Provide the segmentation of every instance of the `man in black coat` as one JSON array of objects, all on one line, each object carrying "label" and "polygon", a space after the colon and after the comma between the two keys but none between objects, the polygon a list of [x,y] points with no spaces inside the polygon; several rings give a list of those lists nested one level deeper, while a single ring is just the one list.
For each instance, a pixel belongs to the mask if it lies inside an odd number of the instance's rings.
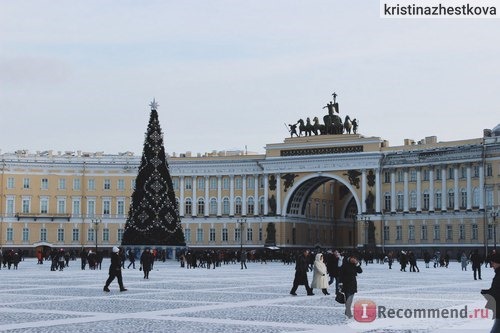
[{"label": "man in black coat", "polygon": [[481,294],[487,299],[487,303],[485,307],[493,311],[494,324],[490,332],[492,333],[496,333],[500,332],[500,314],[499,310],[500,294],[500,254],[494,254],[490,257],[490,266],[494,269],[495,273],[492,283],[490,288],[481,290]]},{"label": "man in black coat", "polygon": [[119,254],[120,250],[118,247],[114,246],[112,251],[113,251],[112,255],[111,256],[111,264],[109,270],[109,276],[103,289],[103,291],[108,292],[110,292],[109,286],[111,282],[115,279],[115,276],[117,278],[120,289],[120,291],[127,291],[127,290],[123,285],[122,274],[121,270],[122,266],[121,264],[122,264],[120,253]]},{"label": "man in black coat", "polygon": [[472,264],[472,268],[473,272],[474,280],[477,280],[476,274],[478,274],[478,277],[480,281],[481,279],[481,268],[482,260],[480,255],[479,254],[477,249],[476,248],[472,254],[471,253],[470,259]]},{"label": "man in black coat", "polygon": [[296,263],[295,272],[295,277],[293,282],[293,286],[290,292],[291,295],[296,296],[296,291],[299,285],[304,285],[307,291],[307,295],[311,296],[314,295],[308,283],[307,270],[308,272],[308,262],[307,258],[309,255],[309,250],[304,250],[302,254],[298,256]]},{"label": "man in black coat", "polygon": [[353,318],[351,307],[353,300],[354,295],[357,291],[357,281],[356,277],[358,273],[362,273],[361,265],[359,261],[356,257],[352,256],[347,256],[344,260],[342,265],[340,274],[341,288],[342,291],[345,295],[346,302],[345,303],[345,315],[349,318]]},{"label": "man in black coat", "polygon": [[331,285],[335,279],[335,289],[337,293],[338,291],[339,280],[340,272],[340,267],[342,264],[342,262],[339,263],[340,254],[338,250],[335,250],[334,250],[331,254],[329,250],[326,257],[326,262],[327,270],[329,274],[330,278],[329,281],[329,285]]}]

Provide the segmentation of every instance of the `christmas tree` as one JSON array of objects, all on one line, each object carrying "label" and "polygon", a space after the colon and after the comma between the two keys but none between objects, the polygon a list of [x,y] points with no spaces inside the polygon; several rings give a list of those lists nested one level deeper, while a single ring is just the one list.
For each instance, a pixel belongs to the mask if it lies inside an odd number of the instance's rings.
[{"label": "christmas tree", "polygon": [[145,139],[141,162],[136,180],[135,186],[122,240],[122,245],[185,245],[184,237],[180,221],[175,195],[163,144],[163,135],[159,123],[157,110],[158,104],[155,100],[150,104],[151,110],[149,123]]}]

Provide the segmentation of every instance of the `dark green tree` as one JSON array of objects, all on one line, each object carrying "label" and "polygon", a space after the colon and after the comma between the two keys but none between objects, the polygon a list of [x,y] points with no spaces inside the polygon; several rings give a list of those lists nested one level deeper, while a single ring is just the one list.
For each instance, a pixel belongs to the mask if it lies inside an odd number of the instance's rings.
[{"label": "dark green tree", "polygon": [[151,109],[150,118],[144,144],[142,157],[132,197],[132,202],[129,210],[122,241],[122,245],[185,245],[184,234],[181,226],[177,203],[163,144],[163,136],[158,118],[157,110],[158,105],[154,99],[150,105]]}]

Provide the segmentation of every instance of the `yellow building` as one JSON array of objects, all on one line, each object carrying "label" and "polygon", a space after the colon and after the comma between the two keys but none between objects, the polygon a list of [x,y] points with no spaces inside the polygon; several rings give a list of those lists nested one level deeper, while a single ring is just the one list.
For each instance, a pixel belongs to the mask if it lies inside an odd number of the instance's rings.
[{"label": "yellow building", "polygon": [[[265,245],[283,248],[321,247],[366,247],[378,251],[403,248],[426,249],[446,248],[452,250],[493,247],[497,244],[496,219],[500,204],[500,125],[479,138],[450,142],[438,142],[436,137],[428,137],[416,143],[408,139],[403,146],[391,146],[379,137],[366,137],[358,134],[322,135],[290,138],[266,146],[266,153],[250,155],[242,152],[222,152],[193,157],[188,154],[167,158],[176,194],[187,246],[205,248],[261,248]],[[22,248],[31,252],[38,246],[73,248],[108,248],[121,242],[140,157],[128,152],[114,155],[79,152],[17,152],[0,154],[0,246],[4,248]]]}]

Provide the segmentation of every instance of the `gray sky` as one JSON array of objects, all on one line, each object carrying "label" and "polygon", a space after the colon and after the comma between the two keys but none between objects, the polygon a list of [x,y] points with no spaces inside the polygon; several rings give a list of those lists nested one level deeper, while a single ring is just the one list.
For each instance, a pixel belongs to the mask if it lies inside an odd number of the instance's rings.
[{"label": "gray sky", "polygon": [[241,149],[263,153],[266,144],[282,142],[288,135],[285,125],[307,117],[323,117],[327,111],[321,108],[332,99],[331,94],[336,91],[342,118],[346,115],[359,120],[359,133],[366,136],[380,136],[394,145],[402,144],[404,138],[420,139],[434,134],[442,141],[481,137],[483,128],[492,128],[499,122],[500,88],[500,19],[380,19],[378,1],[312,0],[304,1],[282,0],[200,0],[116,1],[0,0],[0,148],[2,152],[12,152],[18,149],[103,151],[108,154],[129,151],[141,154],[149,116],[149,104],[154,97],[160,105],[158,110],[167,152],[206,152],[214,150]]}]

